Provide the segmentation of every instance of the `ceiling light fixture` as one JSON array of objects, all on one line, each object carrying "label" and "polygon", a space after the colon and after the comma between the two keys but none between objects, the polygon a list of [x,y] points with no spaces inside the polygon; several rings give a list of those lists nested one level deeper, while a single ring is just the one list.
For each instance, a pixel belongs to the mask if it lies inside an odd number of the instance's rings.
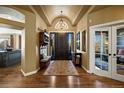
[{"label": "ceiling light fixture", "polygon": [[67,30],[68,29],[68,25],[63,19],[63,13],[62,15],[63,11],[59,11],[61,12],[60,19],[55,26],[55,29],[60,30]]}]

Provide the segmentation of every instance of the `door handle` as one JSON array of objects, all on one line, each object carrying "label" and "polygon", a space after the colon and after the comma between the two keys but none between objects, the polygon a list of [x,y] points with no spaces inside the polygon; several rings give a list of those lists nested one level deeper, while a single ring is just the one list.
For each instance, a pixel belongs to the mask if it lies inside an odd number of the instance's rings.
[{"label": "door handle", "polygon": [[107,54],[110,56],[111,56],[111,54]]},{"label": "door handle", "polygon": [[113,58],[116,58],[117,55],[115,54],[113,54]]},{"label": "door handle", "polygon": [[116,54],[113,54],[113,56],[116,56]]}]

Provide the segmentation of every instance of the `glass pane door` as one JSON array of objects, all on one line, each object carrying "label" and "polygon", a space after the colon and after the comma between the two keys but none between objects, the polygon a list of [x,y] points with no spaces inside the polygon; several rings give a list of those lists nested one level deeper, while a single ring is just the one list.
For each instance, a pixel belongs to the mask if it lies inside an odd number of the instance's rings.
[{"label": "glass pane door", "polygon": [[116,51],[117,57],[116,65],[117,67],[116,68],[117,74],[124,75],[124,28],[119,28],[121,29],[117,29],[117,38],[116,36],[117,40],[116,44],[118,45],[116,45],[117,49]]},{"label": "glass pane door", "polygon": [[112,43],[113,44],[112,49],[113,50],[112,53],[113,54],[112,61],[112,78],[115,79],[122,81],[124,81],[124,25],[116,25],[118,26],[113,26],[112,31],[112,36],[113,34],[112,39],[113,40]]},{"label": "glass pane door", "polygon": [[94,48],[94,54],[95,52],[94,56],[95,54],[94,58],[95,56],[94,62],[95,60],[94,64],[95,62],[94,67],[94,73],[98,75],[109,77],[111,77],[111,28],[109,27],[106,27],[102,28],[98,28],[94,29],[95,36],[94,39],[95,37]]},{"label": "glass pane door", "polygon": [[108,52],[108,31],[96,31],[95,34],[95,68],[101,70],[99,69],[104,70],[108,71],[108,55],[109,57]]}]

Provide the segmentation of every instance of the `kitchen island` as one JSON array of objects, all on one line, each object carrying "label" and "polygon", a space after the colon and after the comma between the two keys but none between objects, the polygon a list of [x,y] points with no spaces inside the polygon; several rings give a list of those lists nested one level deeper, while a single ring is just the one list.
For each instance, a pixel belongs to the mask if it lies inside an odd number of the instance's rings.
[{"label": "kitchen island", "polygon": [[5,50],[0,50],[0,67],[6,67],[14,65],[21,63],[21,50],[13,50],[9,51]]}]

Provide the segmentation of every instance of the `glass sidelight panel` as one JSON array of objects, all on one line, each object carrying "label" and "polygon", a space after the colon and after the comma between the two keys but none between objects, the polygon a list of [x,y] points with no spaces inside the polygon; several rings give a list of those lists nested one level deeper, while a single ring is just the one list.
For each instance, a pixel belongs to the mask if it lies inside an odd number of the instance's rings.
[{"label": "glass sidelight panel", "polygon": [[124,28],[120,28],[122,29],[117,29],[117,52],[116,50],[117,54],[116,56],[117,58],[116,65],[117,67],[116,68],[117,74],[124,75]]},{"label": "glass sidelight panel", "polygon": [[55,59],[55,33],[50,33],[50,47],[51,59]]},{"label": "glass sidelight panel", "polygon": [[108,71],[108,31],[96,31],[95,34],[95,65],[96,69],[99,69]]},{"label": "glass sidelight panel", "polygon": [[67,35],[68,40],[67,38],[68,42],[68,59],[71,60],[72,58],[72,53],[74,50],[74,34],[72,32],[68,32]]}]

